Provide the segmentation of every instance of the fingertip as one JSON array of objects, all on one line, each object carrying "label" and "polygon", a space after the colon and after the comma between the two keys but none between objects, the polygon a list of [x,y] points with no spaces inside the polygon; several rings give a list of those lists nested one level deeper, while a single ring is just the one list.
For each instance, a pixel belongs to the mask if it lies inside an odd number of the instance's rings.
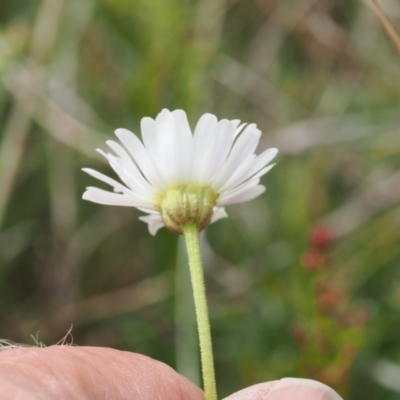
[{"label": "fingertip", "polygon": [[337,393],[327,386],[319,382],[313,380],[296,378],[284,378],[278,381],[272,381],[259,384],[249,387],[231,395],[223,400],[343,400]]},{"label": "fingertip", "polygon": [[265,397],[258,399],[261,400],[334,400],[343,400],[338,394],[329,387],[317,381],[307,379],[293,378],[284,378],[275,384],[269,393]]},{"label": "fingertip", "polygon": [[[204,400],[204,393],[196,386],[164,363],[157,361],[143,355],[106,348],[92,347],[58,346],[52,346],[47,348],[24,348],[8,350],[0,354],[0,399],[7,399],[16,398],[15,395],[22,392],[29,394],[33,393],[43,399],[55,399],[59,400],[112,398],[114,400],[133,398],[148,400]],[[8,383],[7,387],[1,383]]]},{"label": "fingertip", "polygon": [[265,398],[270,393],[273,388],[279,381],[271,381],[254,385],[239,391],[227,397],[222,400],[261,400]]}]

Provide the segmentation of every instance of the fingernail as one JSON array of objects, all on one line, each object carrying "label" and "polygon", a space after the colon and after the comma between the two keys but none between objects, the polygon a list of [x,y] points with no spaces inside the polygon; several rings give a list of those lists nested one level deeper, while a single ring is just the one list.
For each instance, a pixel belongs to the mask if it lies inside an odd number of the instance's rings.
[{"label": "fingernail", "polygon": [[277,383],[263,400],[343,400],[337,393],[327,386],[319,382],[313,380],[294,378],[284,378]]}]

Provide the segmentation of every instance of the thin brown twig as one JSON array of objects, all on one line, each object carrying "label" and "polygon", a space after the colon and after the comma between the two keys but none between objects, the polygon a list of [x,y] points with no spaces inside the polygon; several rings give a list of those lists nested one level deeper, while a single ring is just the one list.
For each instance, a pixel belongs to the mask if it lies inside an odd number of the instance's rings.
[{"label": "thin brown twig", "polygon": [[397,50],[400,55],[400,36],[398,32],[396,30],[391,21],[384,10],[380,4],[378,0],[372,0],[372,3],[374,6],[379,19],[385,31],[393,43]]}]

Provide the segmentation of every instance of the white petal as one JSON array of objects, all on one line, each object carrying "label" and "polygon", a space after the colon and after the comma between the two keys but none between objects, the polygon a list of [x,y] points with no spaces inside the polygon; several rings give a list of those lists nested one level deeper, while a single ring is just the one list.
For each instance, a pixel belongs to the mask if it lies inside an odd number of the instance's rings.
[{"label": "white petal", "polygon": [[125,169],[122,164],[120,159],[116,157],[111,154],[107,154],[107,158],[109,163],[112,168],[117,174],[126,186],[132,190],[133,191],[139,191],[142,189],[141,188],[136,182],[133,178],[131,174],[126,174]]},{"label": "white petal", "polygon": [[129,169],[125,166],[121,159],[110,154],[107,158],[108,158],[110,165],[128,187],[134,192],[140,193],[140,194],[149,198],[153,197],[156,191],[154,187],[148,184],[142,184],[142,181],[145,181],[144,178],[140,179],[141,174],[136,168],[136,167]]},{"label": "white petal", "polygon": [[[118,202],[124,204],[114,204],[117,205],[121,205],[132,206],[138,208],[142,208],[146,210],[146,212],[152,212],[156,211],[156,206],[154,202],[150,199],[139,194],[135,193],[122,193],[124,194],[110,192],[96,187],[87,187],[85,193],[89,192],[87,191],[93,192],[93,195],[98,195],[99,199],[104,198],[107,203],[100,203],[103,204],[110,204],[107,202],[115,200]],[[99,201],[88,199],[90,198],[84,198],[95,202],[99,202]],[[123,197],[126,200],[122,200]],[[116,195],[117,197],[111,195]]]},{"label": "white petal", "polygon": [[148,214],[160,214],[158,210],[158,209],[154,208],[156,207],[151,208],[141,207],[137,207],[138,209],[139,210],[144,212]]},{"label": "white petal", "polygon": [[137,207],[142,205],[140,202],[131,197],[127,195],[119,194],[110,192],[97,188],[93,187],[89,187],[84,193],[82,197],[85,200],[105,205],[127,206],[130,207]]},{"label": "white petal", "polygon": [[272,169],[276,164],[277,163],[275,163],[267,166],[262,169],[256,174],[250,179],[252,180],[256,178],[259,178],[264,175]]},{"label": "white petal", "polygon": [[207,114],[202,115],[197,124],[194,133],[194,137],[195,141],[200,140],[205,136],[209,135],[213,130],[217,124],[219,122],[218,121],[215,115],[209,113],[205,113]]},{"label": "white petal", "polygon": [[120,183],[113,179],[99,172],[89,168],[84,168],[81,170],[96,178],[108,184],[113,187],[115,191],[123,193],[132,193],[132,191]]},{"label": "white petal", "polygon": [[[262,170],[274,159],[278,152],[278,149],[274,148],[269,148],[256,157],[252,166],[243,177],[241,181],[244,181],[251,178],[253,175]],[[263,175],[270,170],[268,169],[262,174]]]},{"label": "white petal", "polygon": [[[154,164],[165,182],[169,182],[175,179],[177,169],[176,164],[177,157],[173,155],[179,151],[176,145],[176,131],[175,122],[171,114],[168,110],[164,110],[157,116],[156,120],[146,117],[141,119],[141,131],[144,144]],[[171,162],[168,161],[171,157],[175,161]]]},{"label": "white petal", "polygon": [[138,219],[148,224],[148,228],[151,235],[155,236],[155,235],[160,228],[164,227],[164,224],[160,215],[161,214],[150,214],[152,215],[142,216]]},{"label": "white petal", "polygon": [[236,120],[232,120],[230,121],[233,125],[235,129],[235,133],[236,131],[237,130],[239,125],[241,121],[238,119],[234,119]]},{"label": "white petal", "polygon": [[278,149],[276,148],[271,148],[267,149],[263,152],[257,156],[257,164],[258,162],[256,169],[260,169],[267,165],[268,164],[275,158],[278,153]]},{"label": "white petal", "polygon": [[238,190],[236,189],[230,192],[225,193],[219,198],[217,203],[219,206],[223,205],[227,205],[236,203],[240,203],[246,201],[251,200],[255,198],[261,194],[267,189],[263,185],[251,186],[244,185]]},{"label": "white petal", "polygon": [[203,152],[204,152],[202,161],[198,177],[200,185],[210,183],[212,179],[222,166],[231,150],[234,138],[235,129],[232,123],[227,120],[221,120],[217,125],[207,144],[204,144]]},{"label": "white petal", "polygon": [[186,113],[182,110],[175,110],[171,113],[174,118],[176,122],[177,126],[179,132],[182,137],[188,137],[192,138],[192,134],[188,121]]},{"label": "white petal", "polygon": [[145,147],[149,155],[153,158],[157,158],[157,128],[155,120],[149,117],[145,117],[141,119],[141,130],[142,140]]},{"label": "white petal", "polygon": [[152,160],[142,143],[133,133],[128,130],[119,128],[115,132],[115,133],[131,155],[143,174],[150,183],[154,186],[161,189],[166,187],[166,183],[161,177],[159,173],[154,165]]},{"label": "white petal", "polygon": [[223,218],[227,218],[228,216],[228,215],[224,207],[214,207],[213,212],[212,218],[211,219],[211,223],[213,223]]},{"label": "white petal", "polygon": [[200,119],[197,124],[195,130],[193,138],[193,158],[191,178],[196,182],[199,178],[201,169],[204,163],[205,152],[208,147],[210,141],[212,141],[212,135],[218,123],[217,119],[214,115],[210,114],[204,114]]},{"label": "white petal", "polygon": [[[137,171],[139,172],[136,166],[124,148],[118,143],[114,141],[110,140],[109,140],[105,142],[107,143],[107,145],[114,151],[121,160],[126,168],[135,172],[135,176]],[[148,183],[143,177],[142,174],[139,174],[142,178],[140,181],[144,186],[146,181],[148,185]]]},{"label": "white petal", "polygon": [[186,182],[190,179],[191,173],[191,168],[193,157],[193,138],[187,118],[186,113],[181,110],[176,110],[171,113],[175,120],[176,128],[178,135],[178,149],[179,155],[178,155],[180,164],[179,167],[181,178],[181,180]]},{"label": "white petal", "polygon": [[157,157],[154,161],[158,167],[158,169],[163,176],[165,180],[169,184],[179,183],[181,179],[181,173],[179,151],[179,138],[176,127],[175,121],[170,111],[165,109],[156,117],[157,137]]},{"label": "white petal", "polygon": [[217,191],[224,190],[225,187],[229,186],[229,180],[234,180],[234,173],[239,169],[243,168],[243,164],[247,158],[253,154],[258,144],[261,133],[257,128],[255,124],[248,125],[241,135],[237,139],[234,144],[232,150],[220,171],[213,180],[212,185]]},{"label": "white petal", "polygon": [[229,180],[221,187],[220,191],[227,191],[231,190],[240,185],[247,180],[252,179],[256,177],[260,177],[268,172],[276,164],[272,164],[269,166],[264,166],[267,164],[276,156],[277,150],[275,149],[269,149],[260,155],[244,168],[237,170]]},{"label": "white petal", "polygon": [[107,141],[107,144],[121,157],[117,157],[109,153],[105,153],[101,148],[96,150],[101,154],[107,159],[111,166],[128,187],[135,191],[138,191],[143,194],[147,194],[148,196],[152,196],[155,192],[155,188],[149,184],[149,182],[144,178],[142,174],[123,148],[118,143],[111,141]]},{"label": "white petal", "polygon": [[248,123],[244,123],[240,125],[236,128],[235,133],[235,139],[237,135],[240,134],[243,129],[247,124]]}]

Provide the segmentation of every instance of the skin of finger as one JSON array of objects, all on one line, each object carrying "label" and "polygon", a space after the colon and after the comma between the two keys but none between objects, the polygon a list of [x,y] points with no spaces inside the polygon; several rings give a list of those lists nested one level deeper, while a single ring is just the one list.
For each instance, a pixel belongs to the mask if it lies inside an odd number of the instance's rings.
[{"label": "skin of finger", "polygon": [[272,389],[279,381],[271,381],[264,383],[258,384],[239,391],[222,400],[261,400],[265,399]]},{"label": "skin of finger", "polygon": [[106,348],[63,346],[53,346],[46,348],[24,348],[12,349],[0,352],[0,399],[5,400],[61,400],[110,399],[117,400],[121,399],[154,400],[205,400],[204,393],[195,385],[166,365],[143,355]]},{"label": "skin of finger", "polygon": [[266,397],[259,400],[343,400],[334,390],[322,383],[314,380],[295,378],[284,378],[277,382]]},{"label": "skin of finger", "polygon": [[329,387],[319,382],[313,380],[296,378],[284,378],[278,381],[273,381],[255,385],[240,391],[223,400],[342,400],[340,396]]}]

